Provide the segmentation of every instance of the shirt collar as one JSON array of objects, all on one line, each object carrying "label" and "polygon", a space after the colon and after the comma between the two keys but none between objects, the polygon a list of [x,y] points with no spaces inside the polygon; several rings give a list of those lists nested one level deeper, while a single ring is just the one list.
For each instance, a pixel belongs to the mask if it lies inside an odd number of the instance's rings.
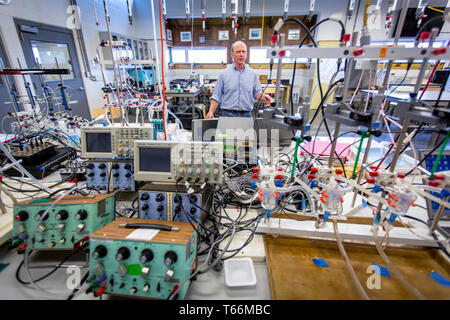
[{"label": "shirt collar", "polygon": [[243,71],[241,72],[245,71],[245,70],[247,66],[247,64],[244,64],[244,66],[242,70],[239,70],[235,64],[234,63],[232,64],[234,69],[240,72]]}]

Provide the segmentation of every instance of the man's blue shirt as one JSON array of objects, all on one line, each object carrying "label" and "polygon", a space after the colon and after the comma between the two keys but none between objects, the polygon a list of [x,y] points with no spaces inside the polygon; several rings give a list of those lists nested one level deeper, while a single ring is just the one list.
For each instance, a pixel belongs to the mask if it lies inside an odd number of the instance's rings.
[{"label": "man's blue shirt", "polygon": [[250,111],[253,109],[254,101],[257,95],[262,91],[260,82],[259,81],[257,73],[247,65],[245,65],[241,72],[233,63],[220,73],[220,74],[213,91],[212,99],[216,100],[219,104],[221,109],[229,110]]}]

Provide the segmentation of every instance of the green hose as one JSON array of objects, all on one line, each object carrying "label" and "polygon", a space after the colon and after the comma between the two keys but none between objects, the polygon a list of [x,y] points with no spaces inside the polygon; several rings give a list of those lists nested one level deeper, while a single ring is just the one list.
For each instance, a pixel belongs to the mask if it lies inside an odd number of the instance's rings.
[{"label": "green hose", "polygon": [[356,157],[354,166],[352,174],[352,178],[355,178],[355,175],[358,163],[362,148],[363,142],[365,138],[370,136],[370,132],[362,132],[361,134],[361,138],[360,143]]},{"label": "green hose", "polygon": [[293,181],[294,179],[294,174],[296,166],[297,158],[298,149],[300,144],[303,140],[302,138],[298,138],[297,140],[296,138],[296,144],[294,153],[293,164],[291,172],[291,175],[290,180]]},{"label": "green hose", "polygon": [[431,169],[430,179],[432,179],[437,168],[439,162],[445,149],[450,136],[450,129],[447,133],[445,138],[443,142],[438,155],[433,166],[432,171]]}]

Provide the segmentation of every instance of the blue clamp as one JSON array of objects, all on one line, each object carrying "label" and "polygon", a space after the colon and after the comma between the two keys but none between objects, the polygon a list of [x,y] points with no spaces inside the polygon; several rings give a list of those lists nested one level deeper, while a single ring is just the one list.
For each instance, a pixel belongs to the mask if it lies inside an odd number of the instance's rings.
[{"label": "blue clamp", "polygon": [[251,183],[251,187],[254,191],[256,189],[256,185],[255,181],[252,181]]},{"label": "blue clamp", "polygon": [[281,180],[277,180],[276,179],[275,184],[277,187],[282,187],[283,185]]},{"label": "blue clamp", "polygon": [[367,203],[363,197],[362,199],[362,204],[364,208],[367,207]]},{"label": "blue clamp", "polygon": [[40,167],[39,170],[41,171],[45,171],[45,167]]},{"label": "blue clamp", "polygon": [[323,221],[326,222],[327,222],[330,214],[330,212],[326,211],[325,210],[324,215]]},{"label": "blue clamp", "polygon": [[272,210],[266,209],[266,214],[269,219],[270,217],[271,213],[270,215],[271,211]]},{"label": "blue clamp", "polygon": [[389,224],[392,224],[395,220],[397,217],[397,215],[393,213],[391,213],[389,220]]},{"label": "blue clamp", "polygon": [[380,223],[381,218],[381,214],[379,213],[377,213],[375,217],[374,222],[375,225],[379,225]]},{"label": "blue clamp", "polygon": [[312,188],[312,189],[316,187],[316,183],[313,179],[310,184],[310,188]]},{"label": "blue clamp", "polygon": [[106,122],[102,122],[102,124],[105,128],[107,125],[107,123]]},{"label": "blue clamp", "polygon": [[377,185],[374,185],[373,192],[373,193],[377,193],[381,191],[381,187]]},{"label": "blue clamp", "polygon": [[304,129],[305,133],[309,131],[311,127],[311,124],[307,124]]}]

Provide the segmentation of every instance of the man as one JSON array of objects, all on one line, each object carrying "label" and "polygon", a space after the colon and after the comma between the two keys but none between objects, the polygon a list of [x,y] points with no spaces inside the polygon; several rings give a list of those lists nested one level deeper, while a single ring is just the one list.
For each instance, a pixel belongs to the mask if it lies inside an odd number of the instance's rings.
[{"label": "man", "polygon": [[252,117],[251,113],[254,104],[254,100],[258,100],[265,101],[267,107],[272,100],[270,96],[263,93],[260,84],[257,73],[245,64],[247,56],[247,48],[245,43],[241,41],[233,43],[231,56],[234,63],[221,72],[214,88],[209,111],[205,119],[210,119],[214,117],[214,113],[220,103],[221,115],[225,117]]}]

